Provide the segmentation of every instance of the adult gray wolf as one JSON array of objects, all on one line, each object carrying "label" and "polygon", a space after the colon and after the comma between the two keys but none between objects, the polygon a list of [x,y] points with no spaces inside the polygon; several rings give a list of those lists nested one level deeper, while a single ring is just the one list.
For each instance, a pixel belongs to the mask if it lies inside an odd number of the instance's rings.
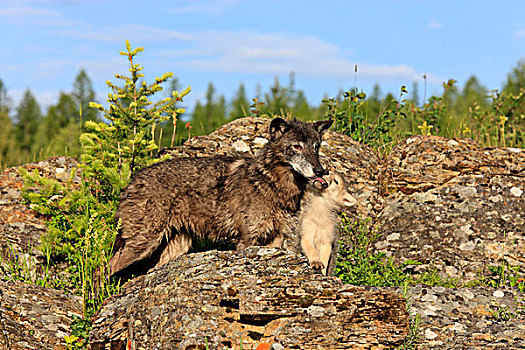
[{"label": "adult gray wolf", "polygon": [[115,276],[128,277],[132,274],[138,275],[155,266],[159,266],[187,252],[190,248],[194,239],[204,239],[214,241],[234,241],[239,249],[252,245],[266,245],[279,246],[286,234],[295,228],[301,200],[308,182],[325,174],[325,170],[320,163],[318,155],[323,133],[332,125],[332,120],[309,123],[293,120],[288,121],[277,117],[271,121],[269,129],[270,139],[256,157],[232,157],[222,156],[195,158],[174,158],[145,168],[138,172],[127,187],[123,190],[116,214],[116,221],[121,220],[121,226],[115,240],[113,256],[109,263],[110,273]]},{"label": "adult gray wolf", "polygon": [[308,259],[313,269],[321,270],[324,275],[328,273],[331,260],[335,260],[334,252],[334,248],[337,238],[337,226],[339,219],[338,215],[342,210],[344,206],[352,206],[356,204],[356,199],[348,193],[344,179],[339,173],[331,171],[329,175],[322,178],[328,185],[326,188],[321,188],[316,185],[312,185],[311,191],[307,192],[305,200],[305,204],[301,211],[299,228],[300,234],[300,243],[303,252]]}]

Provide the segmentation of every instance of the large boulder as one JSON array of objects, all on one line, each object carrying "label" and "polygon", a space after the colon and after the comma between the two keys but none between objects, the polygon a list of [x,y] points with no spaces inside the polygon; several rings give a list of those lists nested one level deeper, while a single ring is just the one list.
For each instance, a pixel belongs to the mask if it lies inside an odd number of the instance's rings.
[{"label": "large boulder", "polygon": [[210,349],[226,349],[243,347],[247,349],[264,349],[338,349],[386,349],[402,344],[408,330],[408,316],[404,299],[399,293],[364,287],[344,286],[336,277],[326,277],[316,273],[310,268],[306,259],[283,249],[253,247],[238,253],[230,251],[221,252],[213,251],[186,255],[125,284],[121,293],[108,299],[94,320],[90,338],[91,349],[124,349],[127,345],[134,349],[205,349],[206,342]]},{"label": "large boulder", "polygon": [[490,266],[513,266],[525,274],[525,178],[525,150],[509,148],[482,148],[470,140],[454,140],[433,136],[416,136],[407,139],[396,146],[389,155],[382,170],[383,187],[388,189],[389,196],[385,197],[385,205],[377,220],[382,239],[376,244],[377,249],[384,251],[402,261],[410,259],[419,261],[424,265],[416,266],[419,271],[436,269],[442,275],[459,278],[466,282],[487,274]]},{"label": "large boulder", "polygon": [[0,280],[0,349],[11,350],[42,349],[67,349],[65,337],[71,335],[71,324],[74,316],[82,317],[82,297],[68,295],[59,291],[20,282],[7,282]]}]

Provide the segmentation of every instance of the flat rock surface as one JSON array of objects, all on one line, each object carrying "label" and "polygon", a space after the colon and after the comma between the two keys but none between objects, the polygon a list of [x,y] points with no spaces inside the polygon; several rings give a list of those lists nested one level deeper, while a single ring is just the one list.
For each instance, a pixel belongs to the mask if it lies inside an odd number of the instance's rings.
[{"label": "flat rock surface", "polygon": [[423,350],[458,349],[525,349],[525,295],[515,288],[503,287],[499,288],[483,287],[452,289],[440,287],[422,286],[408,287],[408,303],[412,317],[419,315],[421,321],[419,334],[420,340],[418,348]]},{"label": "flat rock surface", "polygon": [[222,349],[239,348],[241,342],[246,350],[267,344],[275,349],[385,349],[402,344],[408,330],[408,316],[404,300],[400,294],[390,291],[344,285],[336,278],[315,274],[305,258],[284,249],[252,247],[238,253],[230,251],[221,252],[211,251],[186,255],[125,284],[122,293],[109,298],[94,319],[90,339],[91,349],[122,348],[129,344],[134,349],[204,349],[206,341],[210,349]]},{"label": "flat rock surface", "polygon": [[58,291],[19,282],[7,282],[0,280],[0,349],[10,350],[33,349],[66,349],[65,336],[71,335],[71,324],[73,315],[82,317],[82,299],[77,296],[66,295]]}]

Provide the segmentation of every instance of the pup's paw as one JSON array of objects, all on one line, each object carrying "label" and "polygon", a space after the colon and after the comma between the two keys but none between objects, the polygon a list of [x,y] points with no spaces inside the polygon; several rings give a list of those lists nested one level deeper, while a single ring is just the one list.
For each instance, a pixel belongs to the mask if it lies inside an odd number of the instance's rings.
[{"label": "pup's paw", "polygon": [[324,268],[324,264],[320,261],[319,260],[315,260],[310,262],[311,266],[314,270],[320,270]]}]

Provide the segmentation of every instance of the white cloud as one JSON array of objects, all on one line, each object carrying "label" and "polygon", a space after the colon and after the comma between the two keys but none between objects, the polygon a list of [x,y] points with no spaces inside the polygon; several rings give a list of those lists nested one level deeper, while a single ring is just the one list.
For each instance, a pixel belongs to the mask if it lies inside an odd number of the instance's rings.
[{"label": "white cloud", "polygon": [[61,27],[76,25],[79,22],[63,18],[60,12],[35,7],[19,6],[10,6],[8,7],[0,8],[0,19],[7,22],[14,23],[34,24],[41,25]]},{"label": "white cloud", "polygon": [[0,8],[0,17],[8,18],[19,17],[17,18],[38,17],[53,17],[55,18],[60,16],[59,12],[30,7],[8,7],[6,8]]},{"label": "white cloud", "polygon": [[216,0],[204,1],[189,1],[171,9],[169,11],[174,14],[188,14],[192,13],[205,14],[214,16],[218,16],[223,14],[226,9],[232,6],[237,3],[237,0]]},{"label": "white cloud", "polygon": [[281,74],[287,74],[292,71],[306,77],[337,79],[354,79],[354,66],[358,64],[358,75],[359,79],[382,80],[395,80],[400,79],[415,80],[420,79],[422,75],[413,68],[403,64],[385,65],[375,65],[350,59],[351,52],[343,50],[337,46],[314,37],[303,37],[281,33],[273,33],[267,34],[243,31],[245,32],[208,32],[196,35],[191,48],[165,51],[161,54],[165,59],[176,60],[180,66],[197,71],[259,73],[276,75]]},{"label": "white cloud", "polygon": [[431,29],[435,30],[439,30],[443,28],[443,26],[442,22],[439,22],[434,20],[430,20],[428,23],[428,27]]},{"label": "white cloud", "polygon": [[516,30],[514,33],[515,38],[521,39],[525,39],[525,29],[520,29],[522,30]]},{"label": "white cloud", "polygon": [[190,40],[194,39],[193,36],[177,31],[171,30],[167,30],[156,27],[142,25],[132,24],[109,29],[89,30],[83,29],[85,30],[73,29],[61,32],[58,34],[76,38],[83,39],[106,42],[121,42],[125,39],[133,38],[133,40],[147,41],[168,40]]}]

